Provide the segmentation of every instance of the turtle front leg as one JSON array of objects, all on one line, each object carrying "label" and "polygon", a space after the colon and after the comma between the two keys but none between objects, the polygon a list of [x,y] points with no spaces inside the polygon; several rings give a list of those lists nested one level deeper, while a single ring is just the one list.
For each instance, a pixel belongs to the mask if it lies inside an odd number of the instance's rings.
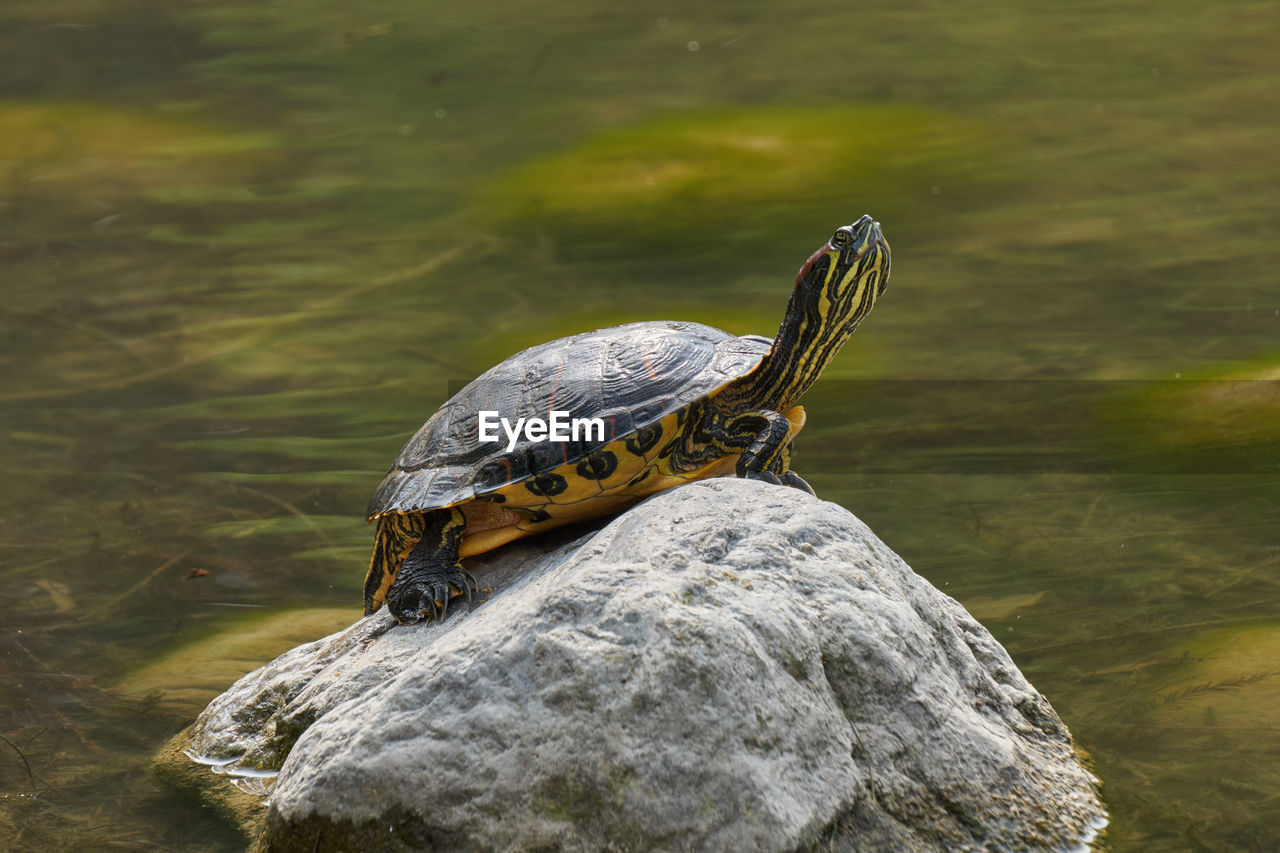
[{"label": "turtle front leg", "polygon": [[729,427],[739,438],[739,442],[748,441],[737,462],[737,475],[741,478],[762,480],[775,484],[782,484],[776,470],[785,470],[789,455],[788,442],[790,435],[790,423],[782,414],[767,410],[738,415],[730,420]]},{"label": "turtle front leg", "polygon": [[387,595],[390,613],[401,624],[411,624],[433,616],[438,622],[446,617],[450,596],[464,596],[469,603],[478,590],[476,580],[460,565],[459,550],[466,524],[464,514],[456,508],[446,508],[427,513],[422,537],[404,560]]},{"label": "turtle front leg", "polygon": [[806,417],[802,407],[796,405],[785,415],[769,409],[751,410],[744,412],[724,412],[712,404],[692,406],[680,438],[672,441],[662,455],[670,457],[670,470],[677,474],[705,470],[717,460],[729,456],[737,455],[736,474],[739,478],[759,480],[773,484],[791,486],[813,494],[812,488],[790,469],[791,438],[803,427]]},{"label": "turtle front leg", "polygon": [[800,489],[812,495],[815,491],[802,478],[790,469],[790,457],[793,422],[778,412],[766,410],[739,415],[731,421],[731,428],[739,434],[747,436],[750,442],[739,458],[737,465],[737,475],[742,478],[763,480],[774,484],[785,485]]}]

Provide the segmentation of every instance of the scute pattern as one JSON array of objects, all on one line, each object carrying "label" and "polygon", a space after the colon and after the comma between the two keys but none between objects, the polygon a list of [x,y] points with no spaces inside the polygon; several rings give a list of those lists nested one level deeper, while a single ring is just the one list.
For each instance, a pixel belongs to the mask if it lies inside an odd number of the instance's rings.
[{"label": "scute pattern", "polygon": [[[753,370],[768,352],[772,341],[758,336],[739,337],[698,323],[669,321],[633,323],[563,338],[520,352],[481,375],[445,403],[407,443],[368,506],[370,518],[390,512],[412,512],[454,505],[578,460],[617,439],[631,436]],[[519,418],[547,417],[552,410],[569,411],[574,418],[600,418],[606,422],[603,442],[520,442],[507,454],[505,437],[494,443],[479,442],[477,417],[480,410],[496,411],[513,423]]]}]

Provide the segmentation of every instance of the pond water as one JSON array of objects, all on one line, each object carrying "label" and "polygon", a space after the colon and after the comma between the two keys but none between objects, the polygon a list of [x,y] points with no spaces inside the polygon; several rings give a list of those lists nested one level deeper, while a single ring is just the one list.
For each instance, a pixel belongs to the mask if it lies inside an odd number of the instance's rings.
[{"label": "pond water", "polygon": [[0,833],[14,849],[242,849],[238,834],[152,777],[149,757],[234,678],[281,650],[356,619],[371,540],[363,505],[400,445],[454,388],[513,351],[565,334],[638,319],[693,319],[741,333],[773,334],[797,267],[836,225],[873,213],[894,248],[893,279],[877,308],[811,393],[794,463],[823,496],[853,510],[918,571],[981,618],[1060,713],[1092,760],[1114,818],[1104,842],[1113,850],[1271,850],[1280,848],[1280,373],[1280,74],[1276,4],[973,2],[731,4],[439,3],[402,0],[162,3],[157,0],[6,0],[0,13],[0,483]]}]

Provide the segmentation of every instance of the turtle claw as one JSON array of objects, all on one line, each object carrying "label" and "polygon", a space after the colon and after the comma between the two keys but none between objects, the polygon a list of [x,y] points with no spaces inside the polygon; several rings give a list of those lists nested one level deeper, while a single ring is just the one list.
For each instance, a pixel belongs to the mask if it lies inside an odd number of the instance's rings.
[{"label": "turtle claw", "polygon": [[388,602],[393,616],[402,624],[413,624],[420,621],[443,620],[447,607],[447,586],[439,582],[421,581],[405,585],[403,589],[390,595]]},{"label": "turtle claw", "polygon": [[465,597],[469,606],[478,591],[478,584],[470,573],[455,565],[441,570],[425,572],[412,579],[406,577],[403,584],[397,583],[388,596],[388,603],[392,615],[402,624],[411,624],[432,619],[441,623],[448,614],[449,602],[452,597]]},{"label": "turtle claw", "polygon": [[434,618],[437,622],[442,621],[447,613],[448,595],[447,585],[439,582],[432,582],[421,595],[418,606],[418,616],[425,619]]},{"label": "turtle claw", "polygon": [[474,596],[478,594],[479,588],[477,582],[471,574],[464,569],[458,568],[447,577],[447,589],[448,597],[463,597],[469,607],[472,603]]},{"label": "turtle claw", "polygon": [[774,485],[783,485],[784,481],[775,474],[768,471],[747,471],[745,478],[747,479],[760,481]]},{"label": "turtle claw", "polygon": [[816,492],[806,481],[793,471],[788,471],[780,476],[780,480],[783,485],[793,487],[805,492],[816,497]]}]

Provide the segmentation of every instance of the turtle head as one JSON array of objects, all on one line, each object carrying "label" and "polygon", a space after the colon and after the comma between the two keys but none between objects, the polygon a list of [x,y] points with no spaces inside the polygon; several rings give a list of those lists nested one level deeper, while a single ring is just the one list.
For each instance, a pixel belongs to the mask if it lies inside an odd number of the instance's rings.
[{"label": "turtle head", "polygon": [[753,373],[743,380],[741,396],[752,404],[782,412],[795,405],[871,309],[887,285],[890,269],[890,251],[877,222],[866,214],[852,224],[842,226],[801,266],[785,316],[770,352]]},{"label": "turtle head", "polygon": [[870,310],[887,285],[890,269],[890,250],[878,223],[867,214],[855,222],[838,228],[827,242],[811,255],[799,271],[793,302],[788,311],[798,308],[804,312],[806,320],[851,334],[861,320]]}]

